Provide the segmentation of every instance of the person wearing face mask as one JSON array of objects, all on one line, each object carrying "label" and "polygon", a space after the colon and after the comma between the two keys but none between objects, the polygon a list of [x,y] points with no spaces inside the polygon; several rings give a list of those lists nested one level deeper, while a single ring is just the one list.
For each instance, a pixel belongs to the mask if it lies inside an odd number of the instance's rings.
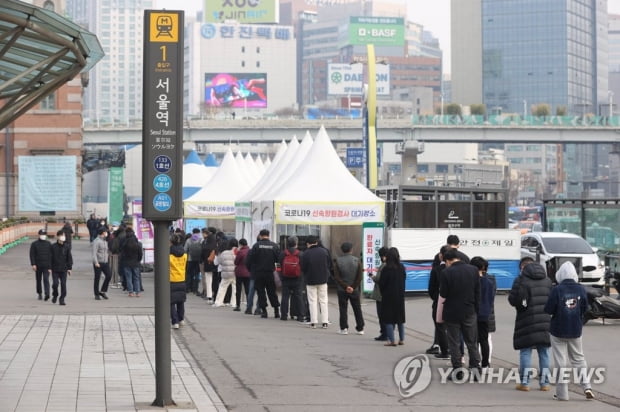
[{"label": "person wearing face mask", "polygon": [[[109,257],[108,250],[108,244],[106,239],[108,233],[106,227],[100,227],[98,230],[98,237],[92,242],[92,253],[94,272],[94,295],[96,300],[100,300],[101,298],[108,299],[107,294],[108,287],[111,277],[111,270],[108,261]],[[104,280],[103,285],[99,289],[100,280],[102,272],[104,275]]]},{"label": "person wearing face mask", "polygon": [[[65,299],[67,292],[66,283],[68,275],[70,277],[73,261],[70,247],[65,243],[66,239],[63,230],[59,230],[56,235],[57,237],[57,242],[52,245],[51,262],[52,276],[53,280],[52,289],[52,303],[56,303],[58,296],[60,305],[65,305]],[[60,282],[60,297],[59,298],[58,288]]]},{"label": "person wearing face mask", "polygon": [[50,290],[49,275],[51,271],[51,265],[52,245],[47,239],[46,231],[42,228],[38,233],[39,238],[32,243],[30,249],[30,263],[36,276],[36,291],[38,295],[38,300],[42,300],[43,290],[45,294],[45,301],[49,300],[50,294]]}]

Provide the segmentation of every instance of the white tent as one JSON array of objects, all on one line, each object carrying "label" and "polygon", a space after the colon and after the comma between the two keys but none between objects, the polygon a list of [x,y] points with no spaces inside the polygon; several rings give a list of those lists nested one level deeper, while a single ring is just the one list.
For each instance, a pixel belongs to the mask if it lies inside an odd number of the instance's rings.
[{"label": "white tent", "polygon": [[199,191],[184,201],[184,218],[191,218],[235,219],[235,201],[250,189],[250,183],[248,179],[239,169],[238,164],[231,150],[228,150],[216,172],[206,185]]},{"label": "white tent", "polygon": [[366,222],[384,222],[385,201],[375,195],[363,185],[348,171],[335,150],[324,128],[320,128],[312,146],[304,159],[286,181],[280,187],[277,193],[273,197],[273,216],[276,224],[348,225],[359,225]]},{"label": "white tent", "polygon": [[250,153],[247,153],[244,159],[246,165],[246,169],[248,173],[247,177],[249,178],[252,186],[254,186],[257,182],[262,176],[263,171],[260,171]]},{"label": "white tent", "polygon": [[266,168],[264,164],[260,155],[258,155],[255,161],[257,169],[262,177],[262,176],[265,172]]},{"label": "white tent", "polygon": [[200,190],[209,180],[215,173],[217,169],[212,167],[206,167],[200,159],[196,151],[192,150],[187,156],[183,165],[183,189],[182,196],[185,200]]}]

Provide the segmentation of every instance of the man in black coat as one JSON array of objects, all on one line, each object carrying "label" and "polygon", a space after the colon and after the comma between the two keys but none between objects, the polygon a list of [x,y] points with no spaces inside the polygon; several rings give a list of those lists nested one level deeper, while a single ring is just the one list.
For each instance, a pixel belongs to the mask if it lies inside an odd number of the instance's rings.
[{"label": "man in black coat", "polygon": [[463,372],[458,369],[463,367],[460,348],[461,334],[467,347],[469,356],[469,368],[480,372],[480,356],[477,343],[477,317],[480,301],[480,287],[479,276],[477,268],[460,260],[456,249],[448,249],[443,256],[446,266],[440,278],[440,286],[439,293],[441,297],[445,299],[442,315],[447,334],[451,361],[454,370],[457,374],[457,380],[461,377]]},{"label": "man in black coat", "polygon": [[549,382],[549,359],[550,337],[549,329],[551,317],[543,310],[552,287],[552,282],[546,275],[545,269],[539,264],[534,262],[532,258],[527,257],[522,259],[520,264],[521,274],[514,281],[508,297],[509,302],[516,310],[516,317],[513,338],[513,348],[520,351],[519,370],[521,381],[515,388],[521,391],[529,391],[529,378],[532,348],[536,348],[539,357],[540,377],[540,384],[541,390],[546,391],[550,389]]},{"label": "man in black coat", "polygon": [[53,281],[52,288],[52,303],[56,303],[57,299],[59,295],[58,290],[59,282],[61,287],[59,302],[60,305],[65,305],[65,299],[67,292],[66,284],[68,275],[70,275],[73,263],[71,251],[70,247],[65,243],[66,239],[63,230],[59,230],[56,235],[58,241],[52,245],[51,265]]},{"label": "man in black coat", "polygon": [[49,275],[51,271],[52,245],[47,239],[47,235],[45,230],[41,229],[38,233],[39,238],[31,244],[29,255],[32,268],[35,272],[36,280],[36,291],[38,295],[38,300],[41,300],[43,291],[45,292],[45,301],[49,300],[50,294],[50,290]]},{"label": "man in black coat", "polygon": [[276,288],[274,276],[275,264],[279,261],[280,251],[279,246],[269,239],[270,233],[268,229],[264,229],[259,232],[259,239],[253,246],[248,254],[247,262],[247,266],[250,271],[255,277],[255,288],[258,298],[258,306],[261,310],[261,318],[267,318],[267,296],[271,305],[274,309],[274,318],[280,318],[279,308],[280,304],[276,292]]}]

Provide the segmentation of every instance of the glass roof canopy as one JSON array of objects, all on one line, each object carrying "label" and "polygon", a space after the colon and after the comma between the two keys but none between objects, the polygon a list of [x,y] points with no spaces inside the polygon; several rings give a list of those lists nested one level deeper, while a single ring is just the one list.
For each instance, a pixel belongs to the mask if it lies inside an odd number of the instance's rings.
[{"label": "glass roof canopy", "polygon": [[95,35],[53,12],[14,0],[1,0],[0,5],[0,129],[4,128],[15,119],[27,111],[38,102],[81,72],[87,72],[105,55]]}]

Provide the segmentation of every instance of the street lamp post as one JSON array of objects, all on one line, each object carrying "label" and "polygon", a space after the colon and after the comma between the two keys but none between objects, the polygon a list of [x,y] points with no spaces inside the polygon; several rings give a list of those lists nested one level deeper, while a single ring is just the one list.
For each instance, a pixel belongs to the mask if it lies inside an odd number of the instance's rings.
[{"label": "street lamp post", "polygon": [[523,119],[525,120],[527,113],[527,101],[525,100],[523,100]]},{"label": "street lamp post", "polygon": [[613,115],[613,98],[614,94],[613,91],[609,90],[608,92],[609,104],[609,117],[611,118]]}]

